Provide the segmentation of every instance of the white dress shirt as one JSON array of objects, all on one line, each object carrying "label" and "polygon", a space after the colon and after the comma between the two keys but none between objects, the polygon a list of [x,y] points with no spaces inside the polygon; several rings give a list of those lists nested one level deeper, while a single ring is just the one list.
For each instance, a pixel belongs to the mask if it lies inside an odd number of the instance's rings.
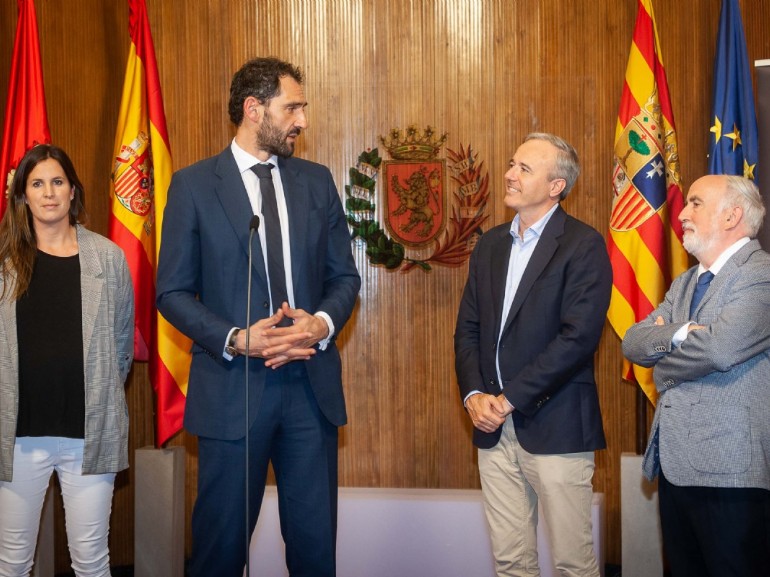
[{"label": "white dress shirt", "polygon": [[[254,165],[270,163],[274,166],[272,173],[282,238],[284,267],[286,276],[286,283],[289,306],[295,309],[291,262],[291,250],[289,222],[286,200],[280,173],[277,156],[273,155],[266,161],[262,161],[244,150],[233,139],[231,149],[237,165],[247,193],[253,214],[259,216],[260,222],[264,222],[262,210],[262,200],[258,177],[251,169]],[[324,350],[330,341],[334,333],[334,326],[330,316],[322,311],[314,313],[326,322],[330,332],[327,337],[318,343],[319,349]],[[260,226],[257,230],[262,248],[266,246],[266,235],[264,226]],[[226,338],[225,345],[229,342],[231,335],[239,327],[232,327]],[[265,270],[268,270],[266,249],[262,252]],[[276,311],[276,306],[280,307],[280,303],[272,303],[271,295],[271,311]],[[223,348],[223,357],[229,360],[233,359]],[[270,281],[267,275],[268,290]]]},{"label": "white dress shirt", "polygon": [[[520,218],[517,213],[511,224],[510,231],[512,239],[512,246],[508,265],[503,306],[503,312],[499,329],[497,352],[499,356],[499,341],[511,306],[522,277],[538,243],[543,230],[559,205],[558,202],[542,217],[525,231],[523,237],[519,234],[520,224]],[[502,378],[499,366],[499,357],[496,356],[496,365],[498,381],[502,390]],[[465,397],[464,402],[471,396],[481,392],[476,390],[471,392]]]}]

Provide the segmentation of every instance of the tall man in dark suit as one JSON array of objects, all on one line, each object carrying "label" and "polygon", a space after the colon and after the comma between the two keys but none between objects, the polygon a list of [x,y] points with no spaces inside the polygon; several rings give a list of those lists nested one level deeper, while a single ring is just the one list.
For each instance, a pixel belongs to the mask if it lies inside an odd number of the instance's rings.
[{"label": "tall man in dark suit", "polygon": [[595,381],[593,358],[600,339],[609,302],[612,281],[611,268],[603,238],[597,231],[566,214],[559,203],[570,191],[579,173],[579,160],[573,147],[554,134],[532,133],[516,151],[505,176],[505,204],[517,212],[513,221],[493,228],[482,236],[471,258],[468,279],[459,309],[455,337],[456,369],[461,395],[473,424],[483,493],[498,577],[539,575],[536,538],[538,500],[546,520],[555,564],[561,576],[598,577],[599,571],[593,550],[591,515],[594,450],[606,447]]},{"label": "tall man in dark suit", "polygon": [[755,183],[740,176],[711,175],[696,180],[688,190],[687,203],[679,216],[684,230],[684,247],[699,263],[676,278],[662,303],[645,319],[628,329],[623,341],[623,352],[630,361],[653,369],[654,382],[660,394],[642,469],[649,479],[659,476],[659,505],[664,546],[673,577],[751,577],[770,574],[770,257],[755,240],[766,211]]},{"label": "tall man in dark suit", "polygon": [[[334,339],[351,315],[361,283],[352,256],[349,233],[337,190],[327,167],[292,157],[296,139],[307,124],[301,72],[294,66],[271,57],[248,61],[232,78],[228,114],[237,128],[234,140],[222,153],[174,173],[165,212],[157,279],[157,306],[167,320],[194,341],[184,423],[187,430],[198,436],[198,493],[192,520],[193,550],[189,573],[193,577],[241,577],[246,557],[245,482],[250,486],[248,536],[253,531],[264,491],[268,462],[272,462],[278,489],[281,526],[286,546],[286,560],[291,576],[324,577],[334,576],[337,498],[337,428],[346,422],[339,355]],[[253,215],[259,215],[259,229],[253,240],[253,268],[248,270],[250,227]],[[248,275],[253,279],[250,311],[256,322],[245,327]],[[249,364],[249,407],[244,404],[246,357],[254,357]]]}]

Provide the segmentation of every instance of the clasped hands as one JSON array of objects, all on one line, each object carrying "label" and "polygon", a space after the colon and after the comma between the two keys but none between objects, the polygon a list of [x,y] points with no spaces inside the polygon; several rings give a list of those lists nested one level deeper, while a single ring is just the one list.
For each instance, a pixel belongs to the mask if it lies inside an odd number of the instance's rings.
[{"label": "clasped hands", "polygon": [[502,393],[497,396],[481,393],[470,395],[466,401],[465,406],[474,426],[478,429],[487,433],[491,433],[497,430],[504,422],[506,417],[513,412],[513,408]]},{"label": "clasped hands", "polygon": [[[270,317],[257,321],[249,327],[249,345],[248,356],[265,359],[265,366],[274,369],[293,361],[300,360],[307,360],[316,354],[315,345],[328,336],[329,330],[326,321],[319,317],[312,315],[301,309],[293,309],[285,301],[281,307]],[[241,330],[238,334],[235,341],[235,348],[242,354],[246,354],[246,330]],[[285,317],[290,319],[294,322],[289,326],[281,327],[276,326]]]}]

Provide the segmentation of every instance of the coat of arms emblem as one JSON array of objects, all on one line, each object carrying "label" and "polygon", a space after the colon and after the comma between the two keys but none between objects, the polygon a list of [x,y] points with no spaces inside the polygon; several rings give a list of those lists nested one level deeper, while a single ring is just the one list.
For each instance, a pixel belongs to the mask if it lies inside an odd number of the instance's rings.
[{"label": "coat of arms emblem", "polygon": [[[357,166],[350,169],[350,184],[345,186],[347,219],[354,239],[360,239],[367,244],[366,253],[371,263],[406,272],[416,267],[429,272],[433,265],[458,266],[467,260],[487,218],[485,210],[489,193],[487,172],[474,149],[461,145],[457,151],[447,148],[447,159],[440,158],[439,154],[447,139],[446,133],[439,136],[429,125],[424,131],[410,125],[405,131],[393,128],[387,138],[381,136],[380,141],[392,158],[383,162],[377,148],[360,153]],[[378,191],[382,200],[382,217],[388,232],[379,224],[376,201]],[[406,254],[406,247],[424,254]],[[451,175],[448,180],[445,175],[448,167]],[[425,255],[432,245],[433,253]]]},{"label": "coat of arms emblem", "polygon": [[149,214],[152,207],[152,200],[153,192],[151,173],[151,162],[149,138],[143,131],[128,145],[122,145],[119,155],[115,159],[112,175],[116,197],[122,206],[131,212],[139,216],[145,216]]},{"label": "coat of arms emblem", "polygon": [[393,160],[385,161],[383,166],[385,211],[385,222],[392,236],[407,246],[418,248],[429,245],[445,229],[446,201],[444,185],[445,160],[436,158],[447,137],[446,133],[436,140],[429,126],[421,136],[414,127],[410,127],[404,137],[398,129],[391,130],[390,139],[380,138]]},{"label": "coat of arms emblem", "polygon": [[679,157],[673,129],[667,126],[661,113],[656,91],[645,104],[627,124],[617,141],[613,175],[614,193],[610,227],[614,230],[623,232],[639,228],[659,211],[667,209],[669,196],[681,196],[681,180],[679,172]]}]

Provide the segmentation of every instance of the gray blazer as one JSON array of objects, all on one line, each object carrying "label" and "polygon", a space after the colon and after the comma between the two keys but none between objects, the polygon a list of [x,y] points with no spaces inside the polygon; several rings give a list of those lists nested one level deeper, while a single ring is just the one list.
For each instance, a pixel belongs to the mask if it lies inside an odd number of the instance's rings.
[{"label": "gray blazer", "polygon": [[[671,347],[673,333],[689,320],[689,307],[696,283],[697,267],[693,267],[674,281],[662,304],[645,319],[628,329],[623,341],[623,354],[632,362],[652,368],[655,384],[660,395],[643,464],[644,475],[652,479],[662,470],[669,481],[678,486],[751,487],[770,489],[770,255],[763,251],[755,239],[732,256],[712,281],[692,320],[707,328],[691,332],[679,347]],[[666,323],[660,327],[653,323],[660,314]]]},{"label": "gray blazer", "polygon": [[[132,282],[122,250],[109,240],[78,225],[77,232],[81,272],[82,320],[86,398],[85,423],[85,445],[82,471],[85,475],[119,471],[128,467],[128,415],[124,386],[133,358],[134,302]],[[0,481],[10,481],[12,477],[13,454],[16,434],[18,402],[18,349],[16,319],[16,300],[6,298],[0,304]],[[13,280],[0,278],[0,292],[4,282],[10,282],[5,295],[13,291]]]}]

